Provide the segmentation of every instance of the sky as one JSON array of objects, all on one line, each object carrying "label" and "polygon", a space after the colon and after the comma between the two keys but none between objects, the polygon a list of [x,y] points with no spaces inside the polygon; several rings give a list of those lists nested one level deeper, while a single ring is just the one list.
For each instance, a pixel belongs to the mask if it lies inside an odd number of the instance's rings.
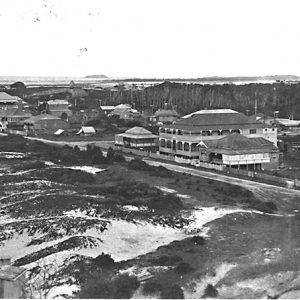
[{"label": "sky", "polygon": [[0,76],[71,76],[78,77],[96,74],[103,74],[110,77],[176,78],[192,78],[210,76],[250,76],[287,74],[300,75],[300,0],[294,0],[119,0],[1,0],[0,13],[1,43],[0,49],[1,59]]}]

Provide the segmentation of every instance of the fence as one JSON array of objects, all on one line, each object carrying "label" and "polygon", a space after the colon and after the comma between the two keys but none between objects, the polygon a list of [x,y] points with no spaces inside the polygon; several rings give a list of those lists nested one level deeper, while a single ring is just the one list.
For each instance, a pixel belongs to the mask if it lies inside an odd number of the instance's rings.
[{"label": "fence", "polygon": [[154,153],[147,151],[138,150],[134,149],[126,148],[115,146],[114,149],[119,150],[125,153],[132,154],[139,156],[143,156],[150,157],[154,159],[160,159],[174,162],[182,164],[188,164],[197,167],[201,167],[207,169],[216,170],[225,173],[229,174],[238,175],[250,178],[254,178],[272,183],[275,183],[286,186],[289,188],[300,187],[300,180],[295,179],[295,180],[290,179],[282,177],[274,176],[263,173],[238,169],[227,167],[223,165],[219,165],[215,164],[202,162],[196,159],[187,159]]},{"label": "fence", "polygon": [[27,136],[27,132],[25,131],[11,129],[7,129],[6,132],[7,133],[17,135]]}]

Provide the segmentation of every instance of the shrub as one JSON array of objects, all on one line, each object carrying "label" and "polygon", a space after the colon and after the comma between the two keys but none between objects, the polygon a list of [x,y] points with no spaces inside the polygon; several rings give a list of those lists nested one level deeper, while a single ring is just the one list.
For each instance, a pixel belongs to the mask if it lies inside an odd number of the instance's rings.
[{"label": "shrub", "polygon": [[205,239],[201,236],[193,236],[192,238],[192,242],[193,242],[197,245],[203,245],[205,243]]},{"label": "shrub", "polygon": [[160,282],[154,281],[149,281],[145,283],[143,287],[143,293],[147,295],[156,294],[154,293],[161,292],[163,288],[162,284],[158,283]]},{"label": "shrub", "polygon": [[13,168],[14,171],[28,170],[35,169],[41,169],[45,168],[45,163],[41,161],[33,161],[29,162],[24,162],[19,164],[15,164]]},{"label": "shrub", "polygon": [[81,288],[80,292],[76,296],[76,298],[83,298],[87,299],[88,298],[92,299],[107,298],[113,298],[126,299],[131,298],[134,292],[139,286],[139,282],[135,276],[130,276],[127,274],[123,274],[116,277],[116,278],[112,279],[105,275],[100,273],[91,274],[91,275]]},{"label": "shrub", "polygon": [[92,159],[93,160],[91,160],[93,164],[101,164],[106,162],[106,158],[103,155],[102,151],[100,151],[98,152],[93,154]]},{"label": "shrub", "polygon": [[205,289],[204,294],[202,297],[203,298],[214,298],[218,296],[218,292],[216,288],[212,285],[210,284],[209,283]]},{"label": "shrub", "polygon": [[113,297],[115,298],[122,299],[127,299],[131,298],[134,292],[139,286],[139,282],[135,276],[130,276],[127,274],[123,274],[119,276],[114,280],[114,284],[115,290]]},{"label": "shrub", "polygon": [[265,213],[273,213],[278,210],[276,204],[270,201],[264,202],[260,201],[250,206],[253,208]]},{"label": "shrub", "polygon": [[162,195],[158,197],[156,196],[152,197],[148,203],[148,207],[154,209],[181,209],[183,206],[181,199],[177,196],[173,194],[165,194],[167,195]]},{"label": "shrub", "polygon": [[162,291],[161,294],[161,298],[164,299],[184,299],[184,295],[182,290],[180,286],[176,285],[171,285],[169,286],[164,286]]},{"label": "shrub", "polygon": [[108,268],[108,269],[114,266],[115,262],[114,261],[109,254],[104,254],[102,251],[102,254],[97,256],[93,261],[96,265],[101,267],[104,268]]},{"label": "shrub", "polygon": [[47,172],[46,176],[52,181],[54,181],[67,184],[80,183],[92,183],[96,180],[95,179],[93,175],[79,170],[74,170],[66,168],[59,168],[55,169],[51,169],[47,170]]},{"label": "shrub", "polygon": [[125,162],[126,161],[125,158],[122,154],[116,153],[114,156],[114,161],[117,162]]},{"label": "shrub", "polygon": [[106,157],[108,161],[113,161],[114,160],[115,152],[113,149],[114,148],[109,147],[107,152],[107,156]]},{"label": "shrub", "polygon": [[164,255],[162,256],[161,256],[157,259],[155,263],[156,263],[163,266],[170,265],[177,263],[183,260],[182,259],[180,256],[176,255],[170,256]]},{"label": "shrub", "polygon": [[180,262],[175,269],[176,272],[180,274],[186,274],[191,272],[192,270],[193,272],[193,267],[188,263],[184,262]]}]

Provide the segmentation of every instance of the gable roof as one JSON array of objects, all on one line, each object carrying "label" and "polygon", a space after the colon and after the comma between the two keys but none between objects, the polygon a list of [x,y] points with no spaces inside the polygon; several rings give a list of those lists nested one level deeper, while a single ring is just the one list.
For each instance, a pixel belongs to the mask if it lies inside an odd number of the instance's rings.
[{"label": "gable roof", "polygon": [[156,116],[178,116],[178,114],[175,110],[171,109],[161,109],[157,110],[154,114]]},{"label": "gable roof", "polygon": [[16,96],[12,96],[4,92],[0,92],[0,101],[3,102],[15,102],[20,100],[22,99]]},{"label": "gable roof", "polygon": [[96,133],[96,131],[94,127],[90,126],[82,126],[80,130],[75,134],[88,133],[92,134]]}]

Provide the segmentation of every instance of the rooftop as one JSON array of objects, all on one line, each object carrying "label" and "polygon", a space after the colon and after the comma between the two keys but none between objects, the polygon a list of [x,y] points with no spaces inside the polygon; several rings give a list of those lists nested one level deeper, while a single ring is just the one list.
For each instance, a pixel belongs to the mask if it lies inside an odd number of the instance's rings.
[{"label": "rooftop", "polygon": [[299,126],[300,124],[300,120],[294,120],[286,119],[278,118],[280,119],[275,119],[275,122],[280,125],[287,126]]},{"label": "rooftop", "polygon": [[57,99],[55,100],[51,100],[47,102],[49,106],[50,105],[59,105],[57,104],[64,105],[69,105],[69,102],[66,100]]},{"label": "rooftop", "polygon": [[0,92],[0,102],[2,102],[2,103],[7,101],[8,102],[16,102],[22,99],[20,99],[20,98],[16,96],[12,96],[4,92]]},{"label": "rooftop", "polygon": [[178,114],[175,110],[169,109],[160,109],[156,111],[154,115],[157,116],[178,116]]},{"label": "rooftop", "polygon": [[118,136],[128,137],[135,138],[154,138],[158,137],[151,132],[142,127],[134,127],[128,130],[124,133],[118,134]]},{"label": "rooftop", "polygon": [[249,138],[241,134],[237,133],[232,133],[220,139],[216,140],[207,140],[200,142],[210,149],[220,150],[224,153],[238,154],[243,153],[260,153],[266,151],[277,151],[278,149],[273,143],[265,139],[260,137],[256,138]]},{"label": "rooftop", "polygon": [[214,130],[229,129],[258,128],[262,128],[267,125],[264,125],[260,122],[252,119],[241,113],[228,109],[222,110],[204,110],[193,113],[182,118],[178,120],[175,124],[168,126],[171,128],[185,129],[196,130]]},{"label": "rooftop", "polygon": [[231,113],[238,113],[238,112],[231,109],[213,109],[209,110],[200,110],[184,116],[182,117],[183,119],[188,118],[196,114],[217,114],[228,113],[226,114]]},{"label": "rooftop", "polygon": [[77,134],[84,133],[96,133],[95,128],[91,126],[82,126],[80,130]]}]

